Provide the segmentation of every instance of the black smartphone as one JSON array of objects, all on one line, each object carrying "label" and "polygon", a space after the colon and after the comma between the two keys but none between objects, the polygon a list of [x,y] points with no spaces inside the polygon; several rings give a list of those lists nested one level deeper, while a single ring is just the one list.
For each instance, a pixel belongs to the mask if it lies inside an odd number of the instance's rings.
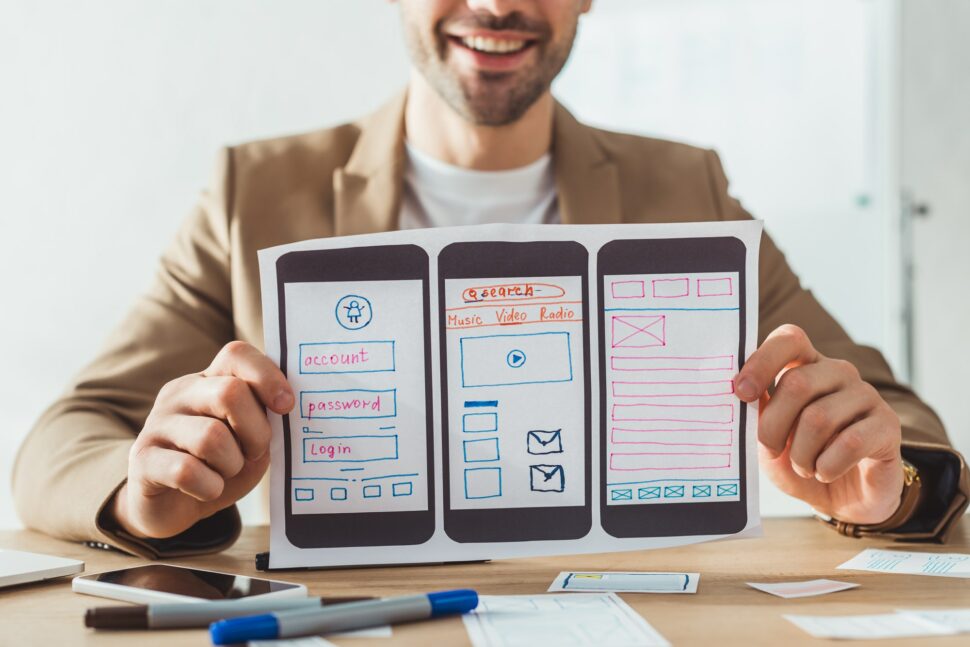
[{"label": "black smartphone", "polygon": [[420,544],[434,533],[433,432],[431,409],[429,261],[426,251],[415,245],[389,245],[357,248],[290,252],[277,259],[281,368],[297,394],[296,407],[283,418],[285,457],[285,535],[300,548]]},{"label": "black smartphone", "polygon": [[591,439],[588,311],[588,254],[584,246],[570,241],[524,242],[482,242],[453,243],[442,250],[438,259],[440,313],[444,527],[449,537],[458,542],[499,542],[580,538],[591,528]]},{"label": "black smartphone", "polygon": [[684,239],[618,240],[607,243],[598,252],[600,400],[601,524],[614,537],[642,537],[739,533],[747,523],[747,492],[745,484],[745,434],[747,405],[735,397],[733,379],[745,359],[745,245],[733,236]]}]

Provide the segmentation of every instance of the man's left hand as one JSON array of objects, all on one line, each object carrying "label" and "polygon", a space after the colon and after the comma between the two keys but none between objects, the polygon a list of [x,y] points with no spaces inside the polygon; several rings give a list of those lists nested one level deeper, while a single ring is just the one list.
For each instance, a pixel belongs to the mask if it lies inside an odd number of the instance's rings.
[{"label": "man's left hand", "polygon": [[[773,331],[747,361],[734,382],[739,399],[749,403],[760,399],[759,435],[759,457],[762,468],[781,490],[808,503],[818,511],[843,521],[860,524],[876,524],[888,519],[899,506],[904,481],[901,454],[901,428],[898,416],[871,385],[862,380],[857,369],[849,362],[826,357],[816,350],[805,332],[796,326],[788,324]],[[770,397],[768,389],[773,382],[777,385]]]}]

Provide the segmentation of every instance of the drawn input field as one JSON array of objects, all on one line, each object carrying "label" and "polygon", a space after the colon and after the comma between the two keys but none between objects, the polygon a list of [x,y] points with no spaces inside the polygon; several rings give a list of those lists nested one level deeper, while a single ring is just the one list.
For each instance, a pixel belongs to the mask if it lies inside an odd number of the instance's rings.
[{"label": "drawn input field", "polygon": [[645,298],[645,285],[643,280],[628,280],[626,281],[613,281],[611,284],[611,291],[613,298],[620,299]]},{"label": "drawn input field", "polygon": [[733,296],[733,280],[729,277],[720,278],[697,279],[697,297]]},{"label": "drawn input field", "polygon": [[674,381],[613,381],[611,384],[613,397],[712,397],[734,394],[734,385],[732,380],[723,380],[721,381],[702,381],[698,382]]},{"label": "drawn input field", "polygon": [[639,356],[611,356],[611,369],[619,371],[734,371],[734,355],[723,355],[722,356],[676,357],[654,356],[649,357]]},{"label": "drawn input field", "polygon": [[572,361],[570,347],[570,332],[545,332],[545,333],[493,335],[459,338],[462,387],[489,387],[544,383],[567,382],[573,380]]},{"label": "drawn input field", "polygon": [[726,468],[731,466],[731,453],[657,452],[641,452],[621,453],[610,453],[610,469],[616,471],[678,470],[696,470]]},{"label": "drawn input field", "polygon": [[496,432],[498,429],[498,418],[497,413],[470,413],[462,415],[462,431],[468,433]]},{"label": "drawn input field", "polygon": [[616,421],[643,421],[688,422],[723,424],[728,424],[734,421],[734,404],[714,405],[676,405],[635,403],[637,404],[613,404],[611,418]]},{"label": "drawn input field", "polygon": [[303,343],[299,344],[299,373],[304,374],[366,373],[381,372],[393,372],[395,368],[395,341],[386,340],[376,341]]},{"label": "drawn input field", "polygon": [[652,290],[654,298],[679,298],[689,296],[689,287],[690,283],[689,278],[664,279],[656,279],[652,280]]},{"label": "drawn input field", "polygon": [[675,429],[643,430],[612,427],[611,432],[611,442],[615,444],[679,445],[696,446],[732,446],[733,429]]},{"label": "drawn input field", "polygon": [[300,396],[301,416],[306,419],[340,419],[385,418],[396,416],[396,389],[380,390],[356,389],[346,389],[344,390],[301,391]]},{"label": "drawn input field", "polygon": [[335,463],[357,463],[387,460],[396,460],[399,456],[397,435],[384,436],[378,435],[354,435],[350,436],[332,436],[320,438],[304,438],[303,449],[303,462],[308,463],[314,462]]}]

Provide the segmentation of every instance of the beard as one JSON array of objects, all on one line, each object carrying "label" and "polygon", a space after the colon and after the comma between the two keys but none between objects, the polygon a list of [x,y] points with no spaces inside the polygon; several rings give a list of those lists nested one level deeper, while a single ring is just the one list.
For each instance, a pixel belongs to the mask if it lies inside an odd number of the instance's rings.
[{"label": "beard", "polygon": [[436,93],[461,117],[476,125],[498,127],[515,122],[545,93],[568,59],[577,30],[578,16],[558,41],[552,41],[550,26],[546,23],[528,19],[516,12],[500,17],[484,14],[476,14],[460,20],[461,24],[495,31],[516,30],[537,34],[537,39],[528,46],[537,50],[533,56],[535,63],[514,71],[506,72],[473,71],[470,76],[464,76],[450,66],[447,61],[449,49],[453,46],[444,30],[444,21],[439,21],[431,34],[423,33],[417,21],[409,20],[406,12],[402,12],[404,22],[405,40],[412,62]]}]

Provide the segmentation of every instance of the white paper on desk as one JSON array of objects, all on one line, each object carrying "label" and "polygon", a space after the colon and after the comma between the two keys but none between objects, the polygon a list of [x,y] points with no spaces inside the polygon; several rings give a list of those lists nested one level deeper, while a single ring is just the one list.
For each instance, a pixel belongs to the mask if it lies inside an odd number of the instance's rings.
[{"label": "white paper on desk", "polygon": [[824,579],[817,579],[813,580],[793,582],[759,583],[747,582],[748,586],[769,594],[788,599],[816,596],[837,592],[858,587],[858,584]]},{"label": "white paper on desk", "polygon": [[601,647],[661,647],[670,645],[650,624],[613,593],[519,596],[481,596],[477,610],[462,617],[473,647],[510,647],[523,645],[567,647],[594,644]]},{"label": "white paper on desk", "polygon": [[944,635],[951,635],[957,633],[953,629],[912,614],[900,613],[887,614],[844,616],[821,616],[783,615],[786,619],[814,637],[837,639],[881,639]]},{"label": "white paper on desk", "polygon": [[660,548],[747,534],[760,526],[757,495],[756,406],[742,404],[733,393],[733,377],[757,343],[759,222],[594,226],[497,225],[418,230],[307,241],[260,251],[265,350],[284,370],[298,397],[294,411],[283,417],[273,414],[270,568],[435,562]]},{"label": "white paper on desk", "polygon": [[962,609],[935,609],[931,610],[923,609],[917,609],[897,610],[898,612],[918,616],[924,619],[950,628],[961,633],[970,633],[970,608]]},{"label": "white paper on desk", "polygon": [[549,587],[548,592],[567,592],[572,591],[587,592],[602,591],[633,593],[664,593],[687,594],[696,593],[700,575],[696,573],[617,572],[567,572],[560,573]]},{"label": "white paper on desk", "polygon": [[846,570],[860,570],[876,572],[966,578],[970,578],[970,555],[955,553],[931,553],[912,551],[896,551],[876,549],[867,549],[836,568]]}]

